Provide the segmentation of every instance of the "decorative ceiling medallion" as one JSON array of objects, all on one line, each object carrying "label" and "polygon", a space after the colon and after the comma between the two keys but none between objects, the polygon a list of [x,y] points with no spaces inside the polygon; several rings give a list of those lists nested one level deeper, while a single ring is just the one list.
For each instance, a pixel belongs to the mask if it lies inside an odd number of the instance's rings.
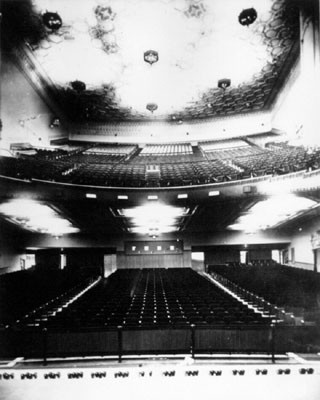
[{"label": "decorative ceiling medallion", "polygon": [[114,30],[113,23],[112,23],[106,28],[110,30],[105,30],[105,23],[104,25],[98,24],[94,27],[90,28],[89,33],[93,41],[95,47],[100,48],[108,54],[112,54],[117,53],[119,48],[116,42],[116,36],[110,33]]},{"label": "decorative ceiling medallion", "polygon": [[188,9],[189,10],[185,11],[185,15],[189,18],[191,17],[195,18],[199,18],[203,16],[206,11],[206,9],[202,3],[195,2],[190,4]]},{"label": "decorative ceiling medallion", "polygon": [[97,20],[101,21],[112,20],[115,18],[115,13],[113,12],[111,7],[107,6],[102,6],[98,5],[95,10],[95,13]]},{"label": "decorative ceiling medallion", "polygon": [[253,8],[248,8],[250,9],[245,9],[240,13],[238,18],[241,25],[248,26],[252,24],[257,18],[257,13],[255,9]]},{"label": "decorative ceiling medallion", "polygon": [[144,61],[150,64],[151,65],[157,62],[158,62],[159,58],[158,52],[154,50],[149,50],[145,52],[144,53]]},{"label": "decorative ceiling medallion", "polygon": [[149,103],[146,105],[146,109],[147,109],[152,113],[156,110],[158,109],[158,105],[155,103]]},{"label": "decorative ceiling medallion", "polygon": [[77,80],[73,81],[71,83],[72,90],[73,89],[77,92],[79,93],[85,91],[86,89],[86,84],[84,82]]},{"label": "decorative ceiling medallion", "polygon": [[103,50],[108,54],[114,54],[118,52],[119,48],[117,44],[117,43],[109,41],[104,41],[103,44]]},{"label": "decorative ceiling medallion", "polygon": [[89,33],[92,38],[94,47],[102,49],[105,53],[110,54],[114,54],[118,52],[119,48],[116,42],[116,38],[112,33],[115,29],[113,20],[115,19],[116,15],[110,6],[102,6],[98,5],[95,9],[94,12],[97,20],[97,24],[89,29]]},{"label": "decorative ceiling medallion", "polygon": [[229,86],[230,88],[231,83],[231,80],[229,79],[220,79],[218,82],[218,87],[224,90],[226,90]]},{"label": "decorative ceiling medallion", "polygon": [[46,11],[42,16],[43,22],[45,26],[49,29],[53,31],[57,31],[62,25],[62,20],[58,13],[54,12],[50,12]]}]

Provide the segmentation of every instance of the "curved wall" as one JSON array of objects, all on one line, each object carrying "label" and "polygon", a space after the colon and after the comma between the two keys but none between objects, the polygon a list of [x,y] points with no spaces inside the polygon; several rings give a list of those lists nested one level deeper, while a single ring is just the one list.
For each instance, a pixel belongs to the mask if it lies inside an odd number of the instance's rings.
[{"label": "curved wall", "polygon": [[166,121],[159,121],[123,123],[103,125],[74,125],[69,127],[69,139],[74,140],[127,143],[152,143],[193,142],[232,138],[271,131],[270,112],[260,112],[258,113],[249,113],[231,117],[227,117],[210,120],[172,122]]}]

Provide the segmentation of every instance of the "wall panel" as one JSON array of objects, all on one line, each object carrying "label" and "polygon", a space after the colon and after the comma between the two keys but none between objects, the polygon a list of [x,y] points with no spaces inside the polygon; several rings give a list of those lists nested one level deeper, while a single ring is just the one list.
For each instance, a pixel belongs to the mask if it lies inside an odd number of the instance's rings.
[{"label": "wall panel", "polygon": [[184,257],[184,254],[157,254],[127,255],[119,252],[117,255],[117,269],[126,268],[182,268],[191,267],[191,255],[189,258],[187,253]]},{"label": "wall panel", "polygon": [[226,248],[228,247],[224,248],[218,248],[213,250],[207,251],[205,251],[205,264],[208,265],[217,265],[224,264],[230,262],[239,262],[240,260],[240,252],[238,249]]}]

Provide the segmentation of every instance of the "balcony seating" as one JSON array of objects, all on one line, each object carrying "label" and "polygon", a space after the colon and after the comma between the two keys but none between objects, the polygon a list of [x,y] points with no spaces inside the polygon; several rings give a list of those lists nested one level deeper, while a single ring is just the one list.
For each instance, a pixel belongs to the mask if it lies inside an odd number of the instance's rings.
[{"label": "balcony seating", "polygon": [[[23,179],[38,179],[66,183],[85,185],[136,187],[195,185],[238,180],[267,174],[278,175],[299,171],[316,169],[320,168],[320,150],[307,151],[301,147],[277,146],[273,149],[265,149],[248,145],[242,147],[216,150],[215,152],[205,153],[206,159],[193,146],[193,154],[162,156],[144,156],[136,155],[137,147],[131,154],[103,154],[88,153],[89,149],[72,151],[49,159],[47,154],[43,157],[35,156],[8,157],[0,156],[0,175]],[[146,168],[149,164],[160,166],[160,173],[156,180],[146,179]],[[127,152],[133,147],[127,146]]]},{"label": "balcony seating", "polygon": [[150,156],[154,155],[161,156],[173,156],[185,154],[192,154],[193,152],[192,147],[190,143],[187,143],[183,144],[170,144],[152,145],[148,145],[144,147],[140,153],[140,156]]},{"label": "balcony seating", "polygon": [[204,161],[205,159],[200,149],[196,146],[192,147],[189,143],[187,144],[158,145],[149,145],[143,148],[140,153],[131,161],[135,163],[154,164],[186,163],[191,162]]},{"label": "balcony seating", "polygon": [[200,145],[203,151],[206,152],[213,152],[222,150],[226,150],[224,151],[240,148],[249,148],[250,146],[247,142],[241,139],[231,139],[227,140],[220,140],[216,141],[202,142]]},{"label": "balcony seating", "polygon": [[209,160],[223,159],[228,160],[235,160],[239,158],[237,157],[249,157],[254,155],[258,155],[264,152],[264,150],[258,147],[247,145],[249,146],[240,147],[229,149],[224,149],[208,152],[206,152],[206,155]]},{"label": "balcony seating", "polygon": [[120,144],[114,145],[101,144],[91,147],[84,152],[84,154],[109,155],[115,155],[113,156],[121,155],[125,155],[127,156],[131,154],[137,149],[137,145],[118,145]]}]

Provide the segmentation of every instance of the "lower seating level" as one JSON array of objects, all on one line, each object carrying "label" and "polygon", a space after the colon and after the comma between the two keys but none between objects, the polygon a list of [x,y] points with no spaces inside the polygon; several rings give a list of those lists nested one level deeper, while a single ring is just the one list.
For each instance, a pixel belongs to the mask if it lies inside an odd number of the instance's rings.
[{"label": "lower seating level", "polygon": [[101,281],[70,305],[53,311],[49,304],[46,312],[41,311],[42,319],[36,314],[32,314],[21,320],[20,325],[31,325],[35,321],[51,329],[77,329],[87,327],[114,327],[121,326],[138,328],[149,327],[155,328],[169,326],[189,327],[192,323],[197,326],[216,325],[270,324],[270,320],[249,308],[202,276],[190,269],[160,269],[136,269],[118,270],[108,278]]},{"label": "lower seating level", "polygon": [[[162,354],[204,354],[218,352],[246,353],[250,352],[271,354],[275,352],[298,351],[308,351],[320,348],[318,337],[319,326],[295,326],[277,323],[276,329],[272,319],[226,291],[207,277],[187,268],[147,269],[124,269],[118,270],[105,279],[99,278],[88,281],[82,279],[78,285],[62,290],[50,300],[41,297],[42,304],[27,312],[16,321],[5,327],[0,327],[0,357],[42,358],[46,363],[46,357],[64,357],[105,355],[122,358],[122,355]],[[14,298],[15,291],[13,286],[11,293]]]},{"label": "lower seating level", "polygon": [[289,309],[300,311],[308,318],[308,313],[318,314],[320,310],[320,276],[316,272],[294,268],[270,262],[269,265],[265,263],[258,263],[263,266],[255,266],[244,264],[209,266],[209,271],[217,274],[264,298],[266,300],[275,305]]},{"label": "lower seating level", "polygon": [[52,302],[63,295],[66,292],[73,290],[78,291],[80,287],[90,281],[90,277],[81,275],[70,270],[65,270],[43,269],[39,268],[38,270],[33,270],[18,271],[0,276],[0,327],[12,324],[19,319],[45,304]]}]

